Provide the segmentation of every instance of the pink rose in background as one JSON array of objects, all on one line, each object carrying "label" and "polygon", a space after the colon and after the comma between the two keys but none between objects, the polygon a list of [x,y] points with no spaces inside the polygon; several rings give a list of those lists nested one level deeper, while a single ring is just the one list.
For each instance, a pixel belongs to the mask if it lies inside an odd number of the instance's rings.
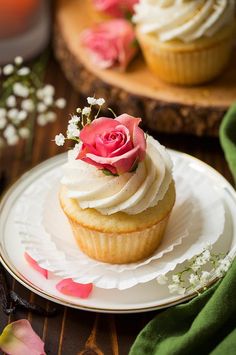
[{"label": "pink rose in background", "polygon": [[116,20],[107,21],[103,23],[96,25],[92,28],[86,30],[81,33],[81,41],[82,45],[86,48],[91,56],[91,58],[96,65],[104,69],[117,65],[124,69],[126,68],[129,63],[136,53],[138,48],[135,44],[135,35],[133,27],[127,20],[121,19],[114,19]]},{"label": "pink rose in background", "polygon": [[97,11],[100,11],[112,16],[117,17],[123,17],[127,15],[128,14],[132,14],[134,5],[140,1],[138,0],[93,0],[94,5]]},{"label": "pink rose in background", "polygon": [[127,114],[123,114],[114,119],[103,117],[94,120],[91,124],[87,125],[81,130],[80,139],[83,143],[77,159],[80,159],[100,169],[104,169],[109,171],[113,174],[120,174],[132,171],[137,165],[141,161],[145,158],[146,150],[146,142],[143,130],[138,127],[141,119],[130,116]]}]

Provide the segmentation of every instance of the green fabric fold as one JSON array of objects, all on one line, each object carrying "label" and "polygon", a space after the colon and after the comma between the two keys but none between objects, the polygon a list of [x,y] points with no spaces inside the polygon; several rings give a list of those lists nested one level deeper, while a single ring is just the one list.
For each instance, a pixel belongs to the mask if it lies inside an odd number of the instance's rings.
[{"label": "green fabric fold", "polygon": [[[218,282],[203,293],[187,303],[175,306],[164,311],[159,314],[150,322],[146,326],[137,337],[130,351],[130,355],[201,355],[207,354],[216,355],[236,355],[236,258],[223,280]],[[220,141],[226,157],[230,169],[236,181],[236,105],[234,105],[228,111],[223,119],[220,129]]]},{"label": "green fabric fold", "polygon": [[236,183],[236,104],[234,104],[228,111],[222,121],[219,132],[221,145],[224,151],[225,157],[228,163],[230,169]]}]

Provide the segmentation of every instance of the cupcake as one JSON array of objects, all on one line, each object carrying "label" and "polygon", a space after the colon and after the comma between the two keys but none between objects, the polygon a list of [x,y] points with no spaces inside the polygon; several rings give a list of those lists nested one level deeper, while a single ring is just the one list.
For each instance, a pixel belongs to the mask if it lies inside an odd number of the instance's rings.
[{"label": "cupcake", "polygon": [[133,19],[136,24],[136,34],[142,50],[146,62],[152,72],[165,81],[170,83],[186,85],[200,84],[208,81],[218,76],[225,68],[229,60],[233,44],[233,36],[235,29],[235,0],[142,0],[135,7],[135,14]]},{"label": "cupcake", "polygon": [[172,176],[172,163],[166,149],[150,136],[145,136],[143,130],[139,127],[140,119],[124,114],[113,119],[104,117],[96,118],[92,122],[88,112],[87,121],[78,134],[78,126],[74,115],[68,127],[69,136],[81,141],[76,147],[68,153],[68,161],[63,167],[63,175],[59,197],[61,206],[69,221],[75,238],[81,250],[92,258],[103,262],[120,264],[135,262],[151,255],[161,243],[169,217],[175,201],[175,188]]}]

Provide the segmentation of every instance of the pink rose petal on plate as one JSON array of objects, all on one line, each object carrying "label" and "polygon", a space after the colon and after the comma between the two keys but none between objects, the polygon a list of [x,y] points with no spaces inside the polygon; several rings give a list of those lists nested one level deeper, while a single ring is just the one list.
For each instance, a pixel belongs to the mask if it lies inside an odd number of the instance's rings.
[{"label": "pink rose petal on plate", "polygon": [[48,271],[45,269],[39,266],[37,262],[26,252],[24,254],[26,260],[30,265],[31,267],[40,273],[47,279],[48,277]]},{"label": "pink rose petal on plate", "polygon": [[63,294],[75,297],[84,298],[84,299],[88,297],[90,294],[93,288],[93,284],[89,283],[90,284],[82,284],[74,282],[71,278],[67,279],[64,279],[58,283],[57,284],[56,286],[57,290]]},{"label": "pink rose petal on plate", "polygon": [[40,337],[35,333],[30,324],[28,320],[22,319],[7,325],[0,336],[0,349],[9,355],[46,355],[44,348],[44,344]]}]

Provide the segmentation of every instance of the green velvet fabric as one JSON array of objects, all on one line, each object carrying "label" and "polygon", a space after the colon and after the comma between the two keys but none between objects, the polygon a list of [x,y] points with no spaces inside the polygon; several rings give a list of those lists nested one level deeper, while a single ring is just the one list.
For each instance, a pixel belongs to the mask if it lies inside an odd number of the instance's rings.
[{"label": "green velvet fabric", "polygon": [[223,119],[222,123],[220,127],[220,142],[225,154],[225,157],[229,165],[229,167],[234,177],[235,183],[236,181],[236,104],[234,104],[228,111]]},{"label": "green velvet fabric", "polygon": [[[136,339],[130,351],[130,355],[202,355],[206,354],[217,355],[236,355],[236,258],[223,280],[218,282],[203,293],[187,303],[175,306],[164,311],[157,315],[141,332]],[[222,122],[220,129],[220,141],[230,168],[236,181],[236,104],[229,109]]]}]

